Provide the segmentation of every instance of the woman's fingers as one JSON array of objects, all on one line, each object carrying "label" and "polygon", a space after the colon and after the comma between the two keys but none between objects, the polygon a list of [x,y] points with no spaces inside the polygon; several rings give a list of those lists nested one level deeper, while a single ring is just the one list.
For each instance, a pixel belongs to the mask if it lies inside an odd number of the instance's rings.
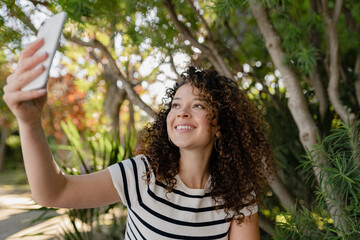
[{"label": "woman's fingers", "polygon": [[44,39],[39,39],[32,43],[22,51],[19,61],[20,61],[24,58],[27,58],[33,55],[44,43]]},{"label": "woman's fingers", "polygon": [[7,79],[7,83],[8,85],[6,89],[9,91],[17,91],[32,81],[37,77],[45,70],[44,66],[39,64],[46,60],[48,56],[47,52],[40,53],[36,53],[40,47],[44,45],[44,40],[40,39],[31,44],[22,51],[19,61],[18,66],[14,73],[10,75]]},{"label": "woman's fingers", "polygon": [[38,66],[26,72],[22,73],[15,71],[15,73],[10,75],[7,79],[7,86],[6,90],[11,92],[12,91],[18,91],[23,87],[32,81],[44,72],[45,68],[43,65],[38,65]]},{"label": "woman's fingers", "polygon": [[37,53],[27,58],[25,58],[21,61],[19,61],[19,63],[17,71],[20,73],[25,72],[31,69],[32,69],[47,59],[48,55],[46,52],[40,52],[42,53]]},{"label": "woman's fingers", "polygon": [[5,92],[3,96],[4,101],[10,106],[14,106],[17,105],[22,102],[32,100],[40,97],[46,95],[47,91],[46,89],[40,89],[36,90],[32,90],[28,91],[21,92],[23,91],[9,92]]},{"label": "woman's fingers", "polygon": [[[23,91],[20,90],[44,72],[45,68],[42,62],[49,56],[46,54],[37,53],[40,47],[44,44],[44,40],[41,39],[31,44],[22,51],[17,68],[7,79],[7,83],[4,87],[4,92],[3,99],[17,118],[18,120],[31,121],[38,117],[46,100],[46,89]],[[33,112],[29,115],[29,111]]]},{"label": "woman's fingers", "polygon": [[42,45],[43,47],[44,41],[45,40],[41,39],[40,39],[31,44],[22,51],[18,64],[18,66],[15,72],[16,73],[20,74],[27,71],[28,70],[32,69],[40,63],[47,59],[48,55],[46,52],[41,52],[37,53],[37,52]]}]

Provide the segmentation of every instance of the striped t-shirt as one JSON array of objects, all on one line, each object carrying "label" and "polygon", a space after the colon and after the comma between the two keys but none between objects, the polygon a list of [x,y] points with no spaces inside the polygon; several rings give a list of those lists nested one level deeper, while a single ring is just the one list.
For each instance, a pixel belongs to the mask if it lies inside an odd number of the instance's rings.
[{"label": "striped t-shirt", "polygon": [[[165,185],[155,180],[154,173],[150,177],[150,184],[145,183],[144,176],[149,166],[146,159],[143,155],[142,155],[120,162],[109,167],[113,183],[119,194],[121,200],[128,209],[127,224],[125,236],[125,240],[136,239],[204,239],[208,240],[213,239],[228,239],[228,233],[231,219],[226,219],[226,215],[223,208],[219,210],[215,210],[215,202],[209,194],[210,182],[211,177],[206,184],[204,189],[193,189],[189,188],[183,183],[178,175],[176,177],[177,183],[174,190],[169,194],[165,188]],[[257,212],[257,205],[251,209],[251,213],[247,209],[243,209],[244,216]]]}]

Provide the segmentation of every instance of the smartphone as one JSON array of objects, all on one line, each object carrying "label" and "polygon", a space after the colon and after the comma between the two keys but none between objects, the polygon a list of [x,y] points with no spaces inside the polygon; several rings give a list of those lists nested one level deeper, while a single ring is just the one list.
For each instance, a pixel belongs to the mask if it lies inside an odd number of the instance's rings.
[{"label": "smartphone", "polygon": [[44,72],[31,82],[22,88],[22,91],[32,90],[36,89],[45,88],[48,78],[50,69],[56,50],[58,46],[63,27],[67,17],[67,15],[65,12],[61,12],[45,20],[40,27],[37,35],[37,39],[44,38],[44,45],[39,49],[38,49],[37,53],[41,53],[46,52],[48,53],[48,58],[44,62],[40,63],[43,64],[45,68]]}]

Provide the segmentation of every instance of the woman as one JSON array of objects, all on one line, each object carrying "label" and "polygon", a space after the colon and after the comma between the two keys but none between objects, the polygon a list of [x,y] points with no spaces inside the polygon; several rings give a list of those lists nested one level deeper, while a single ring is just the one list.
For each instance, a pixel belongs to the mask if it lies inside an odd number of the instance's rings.
[{"label": "woman", "polygon": [[183,80],[167,91],[168,101],[158,115],[157,119],[142,131],[139,140],[139,145],[135,153],[137,157],[123,161],[99,172],[78,176],[69,176],[62,173],[53,160],[41,123],[41,114],[46,98],[46,89],[22,92],[20,89],[44,71],[41,63],[47,58],[46,54],[35,53],[43,45],[43,40],[38,40],[25,49],[21,55],[18,67],[14,73],[8,77],[7,84],[4,88],[4,99],[18,120],[25,166],[34,200],[43,206],[69,208],[88,208],[97,207],[121,201],[128,207],[128,217],[126,239],[259,239],[257,205],[266,185],[266,180],[270,173],[273,156],[269,145],[264,136],[263,122],[256,108],[232,80],[219,75],[216,71],[200,70],[191,67],[183,76]]}]

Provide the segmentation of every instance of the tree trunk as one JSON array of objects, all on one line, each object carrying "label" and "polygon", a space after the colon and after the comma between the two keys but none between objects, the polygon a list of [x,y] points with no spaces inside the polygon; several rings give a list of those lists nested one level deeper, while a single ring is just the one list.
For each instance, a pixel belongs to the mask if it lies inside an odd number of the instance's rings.
[{"label": "tree trunk", "polygon": [[87,42],[69,35],[65,35],[66,39],[80,45],[88,47],[98,48],[106,58],[109,62],[109,65],[112,73],[115,79],[120,80],[123,84],[125,90],[129,99],[141,109],[145,111],[149,116],[154,118],[156,117],[156,113],[147,104],[143,102],[139,95],[135,92],[131,83],[127,81],[126,76],[122,73],[121,69],[117,66],[116,62],[105,46],[102,43],[95,39],[91,41]]},{"label": "tree trunk", "polygon": [[319,110],[321,122],[323,122],[324,121],[326,112],[328,108],[329,104],[326,92],[321,80],[320,74],[317,67],[310,73],[308,80],[307,78],[306,80],[308,81],[309,85],[313,87],[315,92],[315,95],[319,103]]},{"label": "tree trunk", "polygon": [[104,114],[110,118],[111,120],[111,129],[116,133],[119,128],[119,114],[120,108],[123,102],[126,98],[126,94],[125,90],[121,89],[120,89],[116,86],[112,86],[115,84],[110,84],[107,89],[104,102]]},{"label": "tree trunk", "polygon": [[129,103],[129,118],[128,125],[127,129],[128,127],[128,132],[131,133],[135,130],[135,113],[133,104],[130,100]]},{"label": "tree trunk", "polygon": [[354,71],[356,75],[355,87],[356,95],[357,102],[360,107],[360,55],[358,55],[356,61],[355,65],[355,69]]},{"label": "tree trunk", "polygon": [[6,127],[2,126],[1,129],[0,147],[0,172],[2,172],[4,167],[5,159],[6,145],[6,141],[8,133],[8,129]]},{"label": "tree trunk", "polygon": [[336,1],[336,6],[333,19],[330,17],[328,11],[327,2],[324,0],[322,0],[322,6],[321,11],[324,19],[327,43],[328,44],[327,49],[330,60],[328,68],[329,70],[329,78],[328,93],[330,101],[336,112],[339,115],[343,122],[348,122],[353,123],[355,119],[355,115],[347,111],[345,107],[342,103],[340,99],[339,88],[339,67],[340,63],[339,54],[339,47],[337,31],[336,27],[336,23],[340,13],[341,9],[341,1]]},{"label": "tree trunk", "polygon": [[[291,113],[299,129],[300,140],[303,146],[306,150],[311,152],[314,149],[313,146],[318,143],[317,138],[319,131],[313,120],[307,105],[306,99],[304,95],[300,84],[294,71],[289,66],[284,64],[283,60],[285,55],[281,45],[281,41],[279,36],[273,28],[268,18],[267,13],[263,8],[258,0],[249,0],[252,13],[256,20],[259,28],[265,40],[266,47],[276,67],[280,72],[289,97],[288,106]],[[335,226],[339,229],[345,229],[346,227],[344,219],[341,215],[340,205],[333,205],[331,199],[326,198],[330,214],[334,221]],[[338,199],[330,187],[331,186],[325,187],[323,183],[325,183],[327,176],[319,168],[315,167],[313,169],[318,182],[322,191],[328,192],[337,199]],[[318,164],[322,165],[326,164],[325,159],[318,159]]]},{"label": "tree trunk", "polygon": [[104,68],[105,73],[104,74],[104,79],[107,81],[108,85],[107,90],[105,95],[104,106],[104,114],[110,118],[111,120],[111,129],[116,133],[119,128],[119,113],[121,105],[125,99],[126,97],[126,92],[124,89],[120,89],[117,85],[117,82],[113,75],[109,66],[105,65]]},{"label": "tree trunk", "polygon": [[270,236],[274,236],[274,230],[275,228],[273,223],[267,218],[262,214],[259,212],[258,216],[259,220],[259,224],[260,228],[270,235]]},{"label": "tree trunk", "polygon": [[269,178],[270,185],[273,191],[285,208],[289,210],[292,209],[296,209],[295,199],[292,195],[288,190],[279,177],[275,174],[274,174]]}]

